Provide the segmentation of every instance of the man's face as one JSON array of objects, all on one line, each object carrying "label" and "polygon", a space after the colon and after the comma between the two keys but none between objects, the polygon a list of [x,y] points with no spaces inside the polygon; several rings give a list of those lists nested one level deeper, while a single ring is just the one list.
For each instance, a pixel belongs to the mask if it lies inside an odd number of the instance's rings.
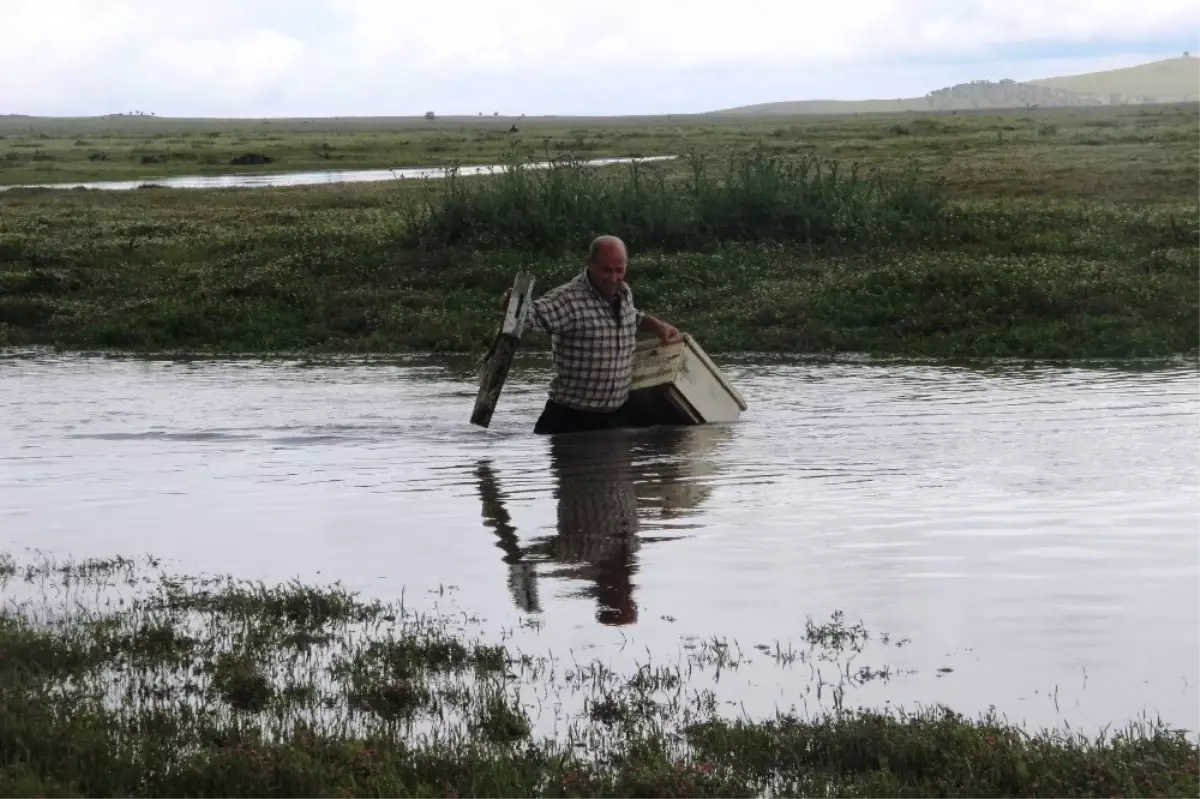
[{"label": "man's face", "polygon": [[607,247],[600,250],[592,261],[587,264],[588,273],[592,280],[606,297],[614,297],[626,275],[626,255],[619,247]]}]

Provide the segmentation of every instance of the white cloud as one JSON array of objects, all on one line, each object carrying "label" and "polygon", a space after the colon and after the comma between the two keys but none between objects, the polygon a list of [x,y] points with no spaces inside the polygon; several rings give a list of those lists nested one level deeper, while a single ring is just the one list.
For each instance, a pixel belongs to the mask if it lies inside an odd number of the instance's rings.
[{"label": "white cloud", "polygon": [[300,41],[275,30],[255,30],[226,39],[212,38],[192,38],[181,41],[156,41],[141,51],[138,65],[145,74],[170,76],[172,89],[182,95],[207,94],[223,101],[242,104],[287,83],[292,77],[303,71],[302,57],[305,47]]},{"label": "white cloud", "polygon": [[[1043,54],[1057,47],[1142,50],[1146,42],[1196,35],[1196,0],[926,0],[854,0],[822,4],[788,0],[614,0],[599,5],[547,0],[26,0],[3,0],[4,46],[0,51],[0,113],[91,114],[138,108],[174,115],[373,114],[421,113],[427,106],[454,112],[520,107],[531,113],[693,111],[770,99],[912,95],[969,77],[1036,77],[1044,73],[991,75],[1012,48],[1033,48]],[[1097,59],[1060,60],[1064,72],[1087,70]],[[1145,60],[1141,52],[1102,56],[1125,64]],[[955,63],[970,59],[973,73],[964,78]],[[929,76],[919,90],[898,88]],[[705,82],[712,87],[711,103],[703,98]],[[741,83],[743,96],[726,96]]]}]

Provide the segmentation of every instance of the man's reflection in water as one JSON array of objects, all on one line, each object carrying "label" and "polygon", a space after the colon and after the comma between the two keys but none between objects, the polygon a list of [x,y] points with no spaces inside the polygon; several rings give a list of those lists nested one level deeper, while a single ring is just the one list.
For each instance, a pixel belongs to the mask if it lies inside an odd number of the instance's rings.
[{"label": "man's reflection in water", "polygon": [[485,524],[495,532],[509,570],[510,589],[517,606],[527,612],[541,612],[533,563],[543,561],[558,564],[547,576],[584,581],[590,585],[582,593],[596,600],[598,622],[616,627],[637,622],[638,610],[634,597],[634,576],[638,569],[637,554],[643,540],[639,535],[639,503],[656,506],[663,517],[677,516],[682,508],[694,508],[708,495],[707,487],[683,485],[689,473],[712,471],[710,462],[695,459],[730,435],[726,428],[656,428],[636,431],[621,430],[580,433],[550,437],[550,466],[554,476],[557,511],[556,533],[522,547],[489,462],[483,462],[476,468]]},{"label": "man's reflection in water", "polygon": [[633,464],[632,434],[623,431],[600,431],[596,433],[556,436],[550,443],[551,467],[556,479],[557,535],[535,545],[539,555],[565,566],[550,573],[554,576],[590,581],[593,585],[584,592],[597,600],[597,621],[604,625],[620,626],[637,622],[637,607],[633,600],[633,576],[637,569],[635,554],[639,547],[637,505]]}]

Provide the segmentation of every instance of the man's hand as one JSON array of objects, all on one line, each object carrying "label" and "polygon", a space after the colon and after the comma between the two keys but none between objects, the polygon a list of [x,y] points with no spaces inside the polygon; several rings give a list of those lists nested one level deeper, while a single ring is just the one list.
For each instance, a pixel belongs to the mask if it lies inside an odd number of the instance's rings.
[{"label": "man's hand", "polygon": [[659,337],[665,342],[673,341],[681,336],[680,331],[676,328],[668,323],[659,321]]},{"label": "man's hand", "polygon": [[645,315],[642,326],[645,331],[656,335],[664,342],[669,342],[679,338],[681,335],[680,331],[670,324],[651,316]]},{"label": "man's hand", "polygon": [[501,298],[500,306],[502,310],[506,310],[510,299],[512,290],[509,288],[504,291]]}]

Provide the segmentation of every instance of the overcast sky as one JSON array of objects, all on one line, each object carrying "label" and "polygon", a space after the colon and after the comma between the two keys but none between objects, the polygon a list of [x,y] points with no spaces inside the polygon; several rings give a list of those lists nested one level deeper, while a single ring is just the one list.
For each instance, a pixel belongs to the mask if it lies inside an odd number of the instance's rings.
[{"label": "overcast sky", "polygon": [[138,109],[164,116],[291,116],[449,114],[621,114],[698,112],[744,104],[799,99],[918,96],[942,86],[974,79],[1028,79],[1136,64],[1200,49],[1200,0],[41,0],[0,0],[0,16],[6,31],[0,45],[0,114],[91,115]]}]

